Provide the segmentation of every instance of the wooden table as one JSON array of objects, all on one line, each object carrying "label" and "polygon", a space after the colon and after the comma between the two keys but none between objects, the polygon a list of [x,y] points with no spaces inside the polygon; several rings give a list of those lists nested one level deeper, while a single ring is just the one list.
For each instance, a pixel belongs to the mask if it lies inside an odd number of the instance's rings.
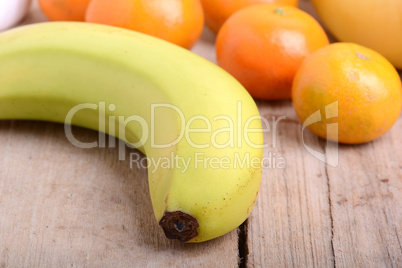
[{"label": "wooden table", "polygon": [[[49,123],[18,121],[0,121],[0,267],[232,267],[402,267],[402,194],[402,116],[391,131],[378,140],[363,145],[339,147],[339,165],[335,167],[328,166],[310,155],[302,145],[301,126],[289,101],[279,102],[257,101],[261,114],[272,123],[272,117],[286,116],[278,125],[275,148],[271,132],[264,137],[269,146],[264,154],[274,153],[286,159],[286,168],[271,168],[264,171],[258,202],[250,217],[238,230],[209,242],[198,244],[184,244],[166,239],[154,218],[148,191],[146,170],[130,169],[129,161],[118,161],[118,149],[79,149],[70,144],[65,136],[63,125]],[[214,36],[207,29],[193,51],[215,62]],[[322,152],[326,142],[305,131],[304,136],[307,145]],[[94,141],[98,134],[86,129],[74,128],[74,134],[82,141]],[[22,24],[45,21],[35,2],[31,12]],[[300,1],[303,9],[313,12],[309,2]]]}]

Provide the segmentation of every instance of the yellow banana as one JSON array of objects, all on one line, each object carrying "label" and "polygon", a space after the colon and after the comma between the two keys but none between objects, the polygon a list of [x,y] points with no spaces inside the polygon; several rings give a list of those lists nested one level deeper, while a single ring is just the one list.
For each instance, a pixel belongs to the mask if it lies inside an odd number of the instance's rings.
[{"label": "yellow banana", "polygon": [[108,26],[75,22],[48,22],[19,28],[0,34],[0,119],[16,119],[43,120],[71,124],[97,130],[117,137],[129,144],[135,145],[146,154],[148,161],[148,177],[152,203],[155,216],[167,237],[185,242],[201,242],[220,236],[236,228],[248,217],[256,200],[260,184],[262,167],[261,163],[263,141],[259,114],[254,102],[245,89],[233,78],[217,66],[186,50],[158,39],[131,31]]}]

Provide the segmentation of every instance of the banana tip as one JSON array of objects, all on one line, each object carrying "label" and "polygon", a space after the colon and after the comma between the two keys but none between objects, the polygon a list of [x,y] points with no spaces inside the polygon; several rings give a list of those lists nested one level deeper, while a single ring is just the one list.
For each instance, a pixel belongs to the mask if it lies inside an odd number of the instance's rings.
[{"label": "banana tip", "polygon": [[159,222],[159,224],[162,228],[167,238],[172,239],[176,239],[182,242],[186,242],[198,236],[198,230],[199,224],[196,218],[189,214],[185,213],[181,211],[175,211],[171,212],[165,212],[162,218]]}]

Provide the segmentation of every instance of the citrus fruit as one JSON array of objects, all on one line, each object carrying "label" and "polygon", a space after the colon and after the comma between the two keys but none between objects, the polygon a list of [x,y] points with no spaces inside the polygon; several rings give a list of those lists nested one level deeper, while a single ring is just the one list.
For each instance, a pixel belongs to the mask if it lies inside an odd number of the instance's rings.
[{"label": "citrus fruit", "polygon": [[256,4],[269,3],[274,3],[286,5],[291,5],[297,7],[298,0],[201,0],[204,9],[205,15],[205,23],[213,32],[218,33],[219,29],[228,18],[237,11],[248,6]]},{"label": "citrus fruit", "polygon": [[49,20],[56,21],[85,21],[85,13],[88,5],[91,0],[39,0],[40,6],[43,12]]},{"label": "citrus fruit", "polygon": [[92,0],[87,10],[86,17],[86,21],[90,22],[110,25],[129,29],[137,31],[160,38],[186,48],[191,48],[200,36],[203,28],[204,20],[203,10],[199,0],[117,0],[113,1],[107,0]]},{"label": "citrus fruit", "polygon": [[[358,144],[371,141],[379,137],[388,131],[398,118],[401,110],[402,97],[400,77],[391,63],[378,53],[372,50],[356,44],[348,43],[336,43],[320,49],[309,56],[303,63],[295,76],[292,92],[293,105],[300,120],[304,122],[317,111],[321,112],[321,120],[314,120],[307,124],[307,128],[320,137],[349,144]],[[338,123],[338,131],[328,131],[327,125],[331,123]]]},{"label": "citrus fruit", "polygon": [[216,42],[217,63],[235,77],[250,93],[253,97],[270,100],[289,99],[291,95],[291,87],[294,76],[298,68],[308,54],[330,43],[324,31],[317,21],[308,14],[294,7],[270,4],[262,4],[248,7],[241,10],[232,15],[224,24],[218,34]]},{"label": "citrus fruit", "polygon": [[380,53],[388,59],[396,68],[402,69],[402,1],[398,0],[313,0],[313,3],[321,19],[331,33],[340,41],[357,43],[370,48]]}]

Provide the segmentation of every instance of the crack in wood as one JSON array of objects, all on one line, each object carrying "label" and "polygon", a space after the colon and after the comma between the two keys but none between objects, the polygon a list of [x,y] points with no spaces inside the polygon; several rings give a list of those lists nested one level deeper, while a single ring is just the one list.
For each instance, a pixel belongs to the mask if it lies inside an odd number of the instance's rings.
[{"label": "crack in wood", "polygon": [[334,241],[334,224],[332,208],[331,192],[330,179],[329,177],[327,165],[325,163],[325,172],[327,180],[328,194],[329,211],[330,215],[331,227],[331,246],[333,258],[333,267],[336,267],[336,260],[334,246],[333,239]]},{"label": "crack in wood", "polygon": [[248,243],[248,218],[244,223],[239,226],[238,231],[238,254],[239,258],[238,267],[241,268],[246,268],[248,265],[248,256],[249,252]]},{"label": "crack in wood", "polygon": [[[328,165],[325,163],[324,162],[325,174],[327,181],[328,195],[329,215],[330,213],[331,230],[331,248],[333,260],[333,267],[337,267],[336,262],[335,252],[334,245],[334,223],[332,207],[331,190],[331,185],[328,170]],[[320,138],[319,140],[319,144],[320,144],[324,152],[326,152],[326,141]]]},{"label": "crack in wood", "polygon": [[401,250],[402,253],[402,246],[401,241],[400,241],[398,232],[396,228],[397,227],[394,227],[396,236],[399,246]]},{"label": "crack in wood", "polygon": [[[287,183],[286,168],[284,171],[284,182],[286,197],[286,210],[288,223],[288,227],[289,235],[291,232],[291,227],[292,223],[291,216],[289,210],[290,212],[289,195],[289,191]],[[295,257],[292,255],[294,254],[292,250],[290,252],[291,261],[290,259],[292,265],[290,266],[294,267],[294,261]]]}]

